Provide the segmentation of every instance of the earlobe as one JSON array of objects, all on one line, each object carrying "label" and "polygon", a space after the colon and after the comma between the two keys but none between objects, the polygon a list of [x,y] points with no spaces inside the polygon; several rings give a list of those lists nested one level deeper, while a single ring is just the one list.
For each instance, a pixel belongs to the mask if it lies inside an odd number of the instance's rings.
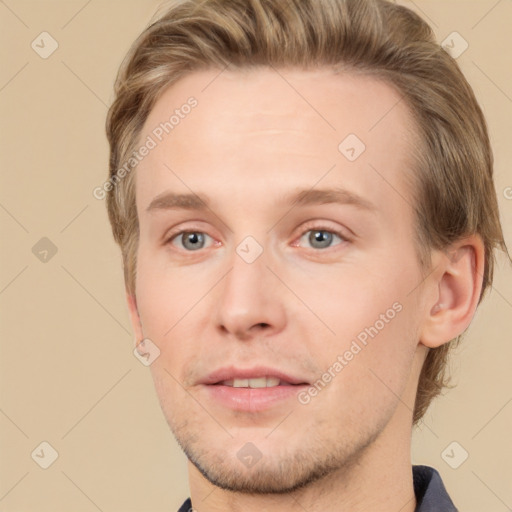
[{"label": "earlobe", "polygon": [[140,340],[144,339],[143,331],[139,313],[136,299],[135,294],[127,292],[126,296],[132,327],[136,340],[140,341]]},{"label": "earlobe", "polygon": [[484,247],[481,239],[477,234],[455,243],[449,250],[442,253],[438,266],[438,270],[433,276],[431,286],[435,288],[432,303],[427,305],[426,317],[424,321],[420,339],[421,343],[430,348],[435,348],[455,338],[464,332],[470,324],[476,310],[481,292],[484,267]]}]

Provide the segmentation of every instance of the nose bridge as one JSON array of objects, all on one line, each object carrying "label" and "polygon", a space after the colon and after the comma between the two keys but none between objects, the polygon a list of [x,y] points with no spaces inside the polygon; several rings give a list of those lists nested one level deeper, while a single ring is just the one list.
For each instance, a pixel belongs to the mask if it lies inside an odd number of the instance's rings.
[{"label": "nose bridge", "polygon": [[217,306],[217,323],[219,327],[241,339],[245,339],[264,328],[269,332],[274,332],[282,329],[285,322],[285,311],[282,299],[282,293],[274,276],[267,267],[269,263],[269,252],[253,237],[248,237],[243,239],[236,247],[231,257],[231,269],[223,281],[221,292]]}]

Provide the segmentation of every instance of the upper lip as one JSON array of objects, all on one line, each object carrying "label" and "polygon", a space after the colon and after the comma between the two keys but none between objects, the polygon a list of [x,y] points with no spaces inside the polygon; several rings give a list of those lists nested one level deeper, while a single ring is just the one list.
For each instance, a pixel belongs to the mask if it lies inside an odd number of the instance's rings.
[{"label": "upper lip", "polygon": [[200,380],[199,383],[209,385],[234,379],[248,379],[262,377],[275,377],[285,382],[292,384],[309,384],[306,380],[297,376],[293,376],[275,368],[264,366],[259,366],[248,368],[240,368],[231,366],[229,367],[223,367],[216,370],[207,375],[204,379]]}]

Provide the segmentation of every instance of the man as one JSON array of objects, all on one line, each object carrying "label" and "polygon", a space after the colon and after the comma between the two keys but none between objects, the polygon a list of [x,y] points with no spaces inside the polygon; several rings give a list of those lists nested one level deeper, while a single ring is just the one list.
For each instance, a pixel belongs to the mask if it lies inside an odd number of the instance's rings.
[{"label": "man", "polygon": [[406,8],[381,0],[185,0],[168,9],[135,42],[120,71],[106,126],[111,149],[108,209],[114,235],[123,253],[127,298],[140,352],[157,355],[150,367],[164,415],[189,460],[190,498],[180,511],[360,511],[401,512],[456,511],[435,469],[410,464],[411,430],[443,387],[447,353],[469,324],[492,278],[495,249],[505,249],[492,179],[492,158],[485,121],[472,91],[453,59],[439,47],[426,23]]}]

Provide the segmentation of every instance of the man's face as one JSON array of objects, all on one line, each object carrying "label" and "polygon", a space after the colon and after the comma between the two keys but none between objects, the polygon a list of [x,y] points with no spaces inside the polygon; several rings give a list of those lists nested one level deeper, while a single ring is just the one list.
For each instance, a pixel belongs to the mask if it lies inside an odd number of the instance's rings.
[{"label": "man's face", "polygon": [[[208,71],[193,73],[168,89],[154,106],[140,136],[141,145],[149,137],[158,143],[136,168],[136,191],[140,229],[135,296],[141,321],[137,336],[151,339],[161,352],[151,368],[162,409],[173,432],[190,460],[212,482],[221,487],[256,492],[282,492],[363,459],[380,436],[404,435],[410,426],[418,369],[418,338],[424,306],[421,283],[422,273],[415,253],[412,196],[405,183],[411,169],[412,122],[403,101],[391,87],[373,78],[321,71]],[[168,135],[162,136],[162,126],[193,95],[198,105],[180,110]],[[170,193],[191,195],[186,202],[163,196]],[[337,190],[326,198],[320,191]],[[406,441],[390,442],[395,449]]]}]

